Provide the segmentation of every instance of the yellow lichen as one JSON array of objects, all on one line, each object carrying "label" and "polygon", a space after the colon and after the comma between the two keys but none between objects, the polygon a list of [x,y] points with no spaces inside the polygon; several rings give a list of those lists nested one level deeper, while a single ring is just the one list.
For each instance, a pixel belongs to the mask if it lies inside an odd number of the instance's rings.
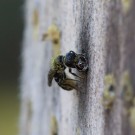
[{"label": "yellow lichen", "polygon": [[55,116],[52,116],[51,119],[51,123],[50,121],[51,125],[51,134],[49,135],[58,135],[58,127],[57,120]]},{"label": "yellow lichen", "polygon": [[60,31],[56,25],[54,24],[53,24],[48,28],[47,32],[43,34],[42,40],[44,41],[45,40],[51,40],[53,44],[52,50],[53,48],[52,52],[53,50],[53,57],[55,57],[59,55],[60,53]]},{"label": "yellow lichen", "polygon": [[76,135],[80,135],[80,128],[78,128],[80,127],[76,128]]},{"label": "yellow lichen", "polygon": [[129,106],[132,102],[133,98],[133,88],[132,88],[130,76],[128,71],[125,71],[123,75],[121,85],[122,83],[122,97],[124,101],[125,104]]},{"label": "yellow lichen", "polygon": [[36,7],[33,11],[32,18],[33,29],[33,33],[34,39],[38,39],[39,29],[39,16],[38,9]]},{"label": "yellow lichen", "polygon": [[131,6],[132,2],[132,0],[121,0],[122,8],[124,13],[127,13],[129,10]]},{"label": "yellow lichen", "polygon": [[108,74],[110,75],[106,75],[104,81],[104,88],[102,102],[105,109],[106,110],[111,109],[112,106],[115,98],[115,87],[116,85],[114,77],[112,74]]},{"label": "yellow lichen", "polygon": [[129,121],[132,128],[135,133],[135,97],[133,100],[133,105],[134,106],[130,107],[129,112]]}]

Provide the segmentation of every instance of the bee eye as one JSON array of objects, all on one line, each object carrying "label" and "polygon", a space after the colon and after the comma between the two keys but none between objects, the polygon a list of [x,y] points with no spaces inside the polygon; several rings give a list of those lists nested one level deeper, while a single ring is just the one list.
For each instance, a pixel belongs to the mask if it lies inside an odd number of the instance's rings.
[{"label": "bee eye", "polygon": [[76,56],[75,52],[71,51],[67,53],[65,57],[65,65],[70,67],[74,67],[74,61],[76,57]]}]

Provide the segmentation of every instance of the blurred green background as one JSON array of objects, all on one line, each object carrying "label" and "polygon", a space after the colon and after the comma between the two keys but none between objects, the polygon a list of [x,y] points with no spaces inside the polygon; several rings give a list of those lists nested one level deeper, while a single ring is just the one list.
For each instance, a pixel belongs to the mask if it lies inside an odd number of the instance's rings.
[{"label": "blurred green background", "polygon": [[0,0],[0,44],[1,42],[0,49],[0,135],[18,135],[19,123],[19,85],[18,87],[19,81],[20,67],[21,63],[20,52],[22,39],[23,21],[23,2],[25,1],[19,0]]}]

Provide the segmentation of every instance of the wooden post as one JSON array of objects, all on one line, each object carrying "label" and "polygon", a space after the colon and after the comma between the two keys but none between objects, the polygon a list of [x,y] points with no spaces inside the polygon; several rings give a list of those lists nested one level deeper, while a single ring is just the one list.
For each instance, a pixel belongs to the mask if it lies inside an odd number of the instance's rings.
[{"label": "wooden post", "polygon": [[[128,120],[128,116],[123,115],[123,110],[124,106],[120,95],[122,90],[121,80],[125,71],[128,71],[131,79],[132,88],[135,88],[135,19],[135,0],[81,0],[83,1],[75,0],[26,0],[25,5],[25,27],[22,51],[22,63],[21,86],[21,104],[20,127],[20,135],[125,135],[133,134],[133,130],[130,125]],[[80,89],[77,91],[63,91],[53,80],[53,86],[48,88],[47,81],[47,75],[50,67],[50,63],[52,56],[52,43],[49,41],[42,41],[42,34],[47,31],[48,27],[53,23],[55,23],[61,31],[61,52],[63,55],[69,51],[72,50],[78,53],[86,53],[89,61],[89,70],[85,77],[83,84],[80,85]],[[104,80],[105,76],[110,74],[113,74],[116,82],[115,93],[116,91],[116,98],[112,107],[109,112],[106,112],[102,103],[103,92],[105,87]]]}]

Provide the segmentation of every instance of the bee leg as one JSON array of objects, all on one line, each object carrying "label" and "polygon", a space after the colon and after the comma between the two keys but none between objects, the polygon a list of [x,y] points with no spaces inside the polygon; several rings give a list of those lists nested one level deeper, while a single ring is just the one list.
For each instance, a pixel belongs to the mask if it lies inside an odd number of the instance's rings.
[{"label": "bee leg", "polygon": [[76,89],[77,91],[78,87],[77,81],[79,80],[75,80],[66,78],[67,79],[64,79],[61,85],[61,87],[65,89],[65,90],[69,90],[70,87],[70,91],[72,89]]},{"label": "bee leg", "polygon": [[48,86],[51,86],[52,85],[52,81],[54,77],[55,73],[56,75],[55,70],[50,69],[48,75]]},{"label": "bee leg", "polygon": [[82,79],[85,79],[83,77],[79,76],[74,73],[73,73],[71,68],[69,68],[69,71],[72,75]]},{"label": "bee leg", "polygon": [[80,82],[80,80],[70,79],[71,78],[67,78],[64,80],[69,80],[73,81]]}]

